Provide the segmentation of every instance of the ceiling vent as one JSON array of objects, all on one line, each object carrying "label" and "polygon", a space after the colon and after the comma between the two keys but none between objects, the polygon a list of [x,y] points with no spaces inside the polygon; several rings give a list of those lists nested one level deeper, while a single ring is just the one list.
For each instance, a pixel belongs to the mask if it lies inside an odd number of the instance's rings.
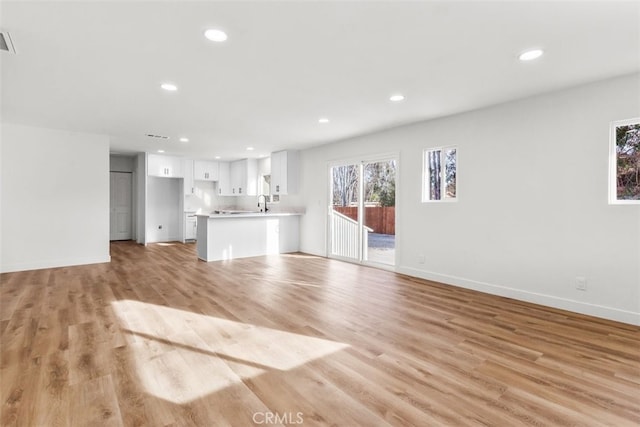
[{"label": "ceiling vent", "polygon": [[170,137],[166,136],[151,134],[146,134],[147,137],[159,139],[170,139],[168,138]]},{"label": "ceiling vent", "polygon": [[0,50],[15,54],[16,52],[13,42],[9,33],[7,32],[0,32]]}]

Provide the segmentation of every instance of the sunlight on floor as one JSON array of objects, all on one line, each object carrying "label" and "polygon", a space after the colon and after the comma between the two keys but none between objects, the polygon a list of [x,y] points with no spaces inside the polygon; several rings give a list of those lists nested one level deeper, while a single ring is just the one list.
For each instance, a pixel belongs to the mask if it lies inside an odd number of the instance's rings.
[{"label": "sunlight on floor", "polygon": [[316,257],[318,256],[301,253],[285,253],[278,255],[281,257],[291,258],[302,259],[311,259],[318,258]]},{"label": "sunlight on floor", "polygon": [[137,371],[141,382],[149,394],[179,404],[183,404],[241,382],[243,378],[251,378],[271,370],[289,370],[348,347],[346,344],[229,320],[132,300],[112,301],[112,306],[121,323],[122,330],[129,335],[127,339],[134,351]]}]

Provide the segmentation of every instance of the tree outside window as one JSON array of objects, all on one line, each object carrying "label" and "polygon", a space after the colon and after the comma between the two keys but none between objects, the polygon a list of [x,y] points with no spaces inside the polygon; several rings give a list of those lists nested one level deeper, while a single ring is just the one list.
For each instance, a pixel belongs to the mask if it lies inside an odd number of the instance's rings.
[{"label": "tree outside window", "polygon": [[429,149],[424,151],[423,167],[423,202],[442,201],[457,201],[457,147],[443,147],[439,148]]},{"label": "tree outside window", "polygon": [[640,119],[635,119],[613,122],[611,126],[611,164],[610,203],[640,203]]}]

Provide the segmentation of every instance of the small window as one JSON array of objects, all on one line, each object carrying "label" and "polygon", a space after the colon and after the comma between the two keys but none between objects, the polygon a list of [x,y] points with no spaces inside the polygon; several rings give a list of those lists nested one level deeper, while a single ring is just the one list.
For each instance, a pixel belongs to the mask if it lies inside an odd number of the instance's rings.
[{"label": "small window", "polygon": [[457,201],[457,147],[451,146],[425,150],[423,161],[423,202],[444,201]]},{"label": "small window", "polygon": [[640,118],[611,122],[610,151],[610,203],[617,204],[640,204]]}]

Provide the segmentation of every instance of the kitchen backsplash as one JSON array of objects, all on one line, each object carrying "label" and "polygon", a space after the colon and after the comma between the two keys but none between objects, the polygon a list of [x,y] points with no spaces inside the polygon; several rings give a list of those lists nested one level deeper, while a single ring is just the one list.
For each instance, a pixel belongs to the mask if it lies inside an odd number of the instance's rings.
[{"label": "kitchen backsplash", "polygon": [[[194,194],[186,194],[184,202],[184,212],[198,212],[207,213],[216,210],[232,210],[234,209],[256,211],[258,210],[258,196],[217,196],[217,184],[213,182],[199,181],[194,181]],[[270,212],[276,212],[286,210],[298,211],[298,209],[292,209],[293,205],[289,202],[296,200],[296,196],[281,196],[280,202],[268,204]]]},{"label": "kitchen backsplash", "polygon": [[193,194],[186,194],[184,202],[184,211],[194,211],[207,212],[221,208],[221,203],[225,203],[224,199],[228,199],[231,197],[225,197],[217,196],[216,191],[216,185],[214,182],[200,181],[195,181]]}]

